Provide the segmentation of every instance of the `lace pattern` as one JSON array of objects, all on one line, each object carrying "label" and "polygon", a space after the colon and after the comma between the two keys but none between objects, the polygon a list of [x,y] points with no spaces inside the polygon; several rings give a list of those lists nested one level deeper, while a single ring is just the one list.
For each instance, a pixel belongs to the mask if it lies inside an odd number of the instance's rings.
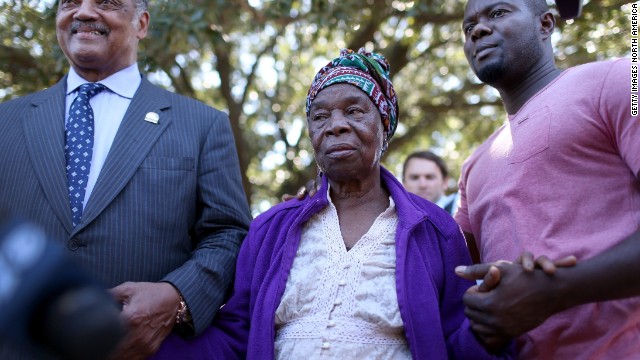
[{"label": "lace pattern", "polygon": [[368,359],[411,358],[404,335],[404,331],[398,305],[395,284],[395,233],[398,221],[394,201],[390,197],[390,206],[378,217],[365,235],[347,252],[341,233],[336,207],[330,202],[328,207],[309,220],[303,229],[302,238],[287,281],[286,288],[276,313],[276,325],[275,354],[278,359],[299,358],[312,359],[318,357],[349,355]]}]

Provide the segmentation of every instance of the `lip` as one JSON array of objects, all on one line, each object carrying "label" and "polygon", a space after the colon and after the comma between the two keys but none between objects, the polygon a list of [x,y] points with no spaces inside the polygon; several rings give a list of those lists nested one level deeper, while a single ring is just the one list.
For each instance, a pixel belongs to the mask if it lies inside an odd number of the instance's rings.
[{"label": "lip", "polygon": [[75,29],[70,32],[73,34],[90,34],[98,36],[100,35],[104,35],[104,32],[96,29],[94,28],[78,28],[80,29]]},{"label": "lip", "polygon": [[497,45],[495,44],[481,43],[476,46],[473,57],[476,58],[481,57],[492,51],[493,49],[497,47]]},{"label": "lip", "polygon": [[327,148],[326,152],[325,153],[326,156],[337,157],[341,157],[349,154],[355,150],[355,147],[351,145],[347,144],[336,144]]},{"label": "lip", "polygon": [[89,21],[73,21],[70,26],[70,31],[72,35],[84,35],[103,36],[108,34],[109,30],[107,26],[103,24],[95,22]]},{"label": "lip", "polygon": [[100,32],[94,30],[92,31],[76,31],[71,34],[75,36],[77,36],[75,37],[90,39],[104,36],[104,34]]}]

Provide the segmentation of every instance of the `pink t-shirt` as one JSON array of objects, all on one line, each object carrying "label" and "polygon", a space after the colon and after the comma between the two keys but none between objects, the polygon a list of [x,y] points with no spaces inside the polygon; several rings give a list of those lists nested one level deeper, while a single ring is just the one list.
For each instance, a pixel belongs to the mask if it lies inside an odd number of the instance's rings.
[{"label": "pink t-shirt", "polygon": [[[558,258],[573,254],[581,261],[593,257],[625,239],[640,229],[640,123],[637,117],[631,115],[631,66],[629,58],[587,64],[567,70],[531,99],[468,158],[463,167],[459,185],[462,202],[455,218],[464,231],[474,234],[483,262],[514,259],[526,249],[534,254]],[[640,297],[626,300],[595,303],[576,307],[553,316],[539,327],[518,339],[519,359],[640,359]]]}]

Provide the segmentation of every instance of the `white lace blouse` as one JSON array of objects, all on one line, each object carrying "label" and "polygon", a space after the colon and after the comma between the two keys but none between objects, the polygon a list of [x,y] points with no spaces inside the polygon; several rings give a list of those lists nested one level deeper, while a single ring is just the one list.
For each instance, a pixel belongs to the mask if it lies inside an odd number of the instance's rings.
[{"label": "white lace blouse", "polygon": [[325,358],[360,359],[411,359],[405,337],[397,300],[395,281],[395,234],[398,220],[393,201],[390,197],[390,205],[375,221],[370,229],[350,250],[346,250],[340,230],[336,207],[330,202],[329,206],[306,223],[281,302],[276,310],[275,323],[276,332],[275,345],[275,359],[303,359],[307,360]]}]

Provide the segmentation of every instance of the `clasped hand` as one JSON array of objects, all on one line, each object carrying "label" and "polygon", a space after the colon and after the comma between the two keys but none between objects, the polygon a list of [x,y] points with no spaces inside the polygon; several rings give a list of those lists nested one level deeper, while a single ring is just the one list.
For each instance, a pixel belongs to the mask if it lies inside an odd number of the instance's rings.
[{"label": "clasped hand", "polygon": [[175,323],[175,316],[180,298],[176,289],[170,283],[126,282],[110,290],[111,294],[123,305],[122,312],[122,317],[127,325],[128,331],[126,337],[109,359],[144,359],[155,353],[159,348],[162,342],[171,331]]},{"label": "clasped hand", "polygon": [[463,298],[465,313],[471,323],[472,330],[489,350],[496,352],[508,344],[510,340],[531,330],[543,323],[547,318],[564,308],[555,289],[556,282],[554,276],[558,268],[576,266],[576,256],[570,256],[554,261],[545,256],[535,259],[531,253],[525,252],[514,262],[502,261],[491,263],[456,267],[456,274],[470,280],[484,280],[481,284],[469,288]]}]

